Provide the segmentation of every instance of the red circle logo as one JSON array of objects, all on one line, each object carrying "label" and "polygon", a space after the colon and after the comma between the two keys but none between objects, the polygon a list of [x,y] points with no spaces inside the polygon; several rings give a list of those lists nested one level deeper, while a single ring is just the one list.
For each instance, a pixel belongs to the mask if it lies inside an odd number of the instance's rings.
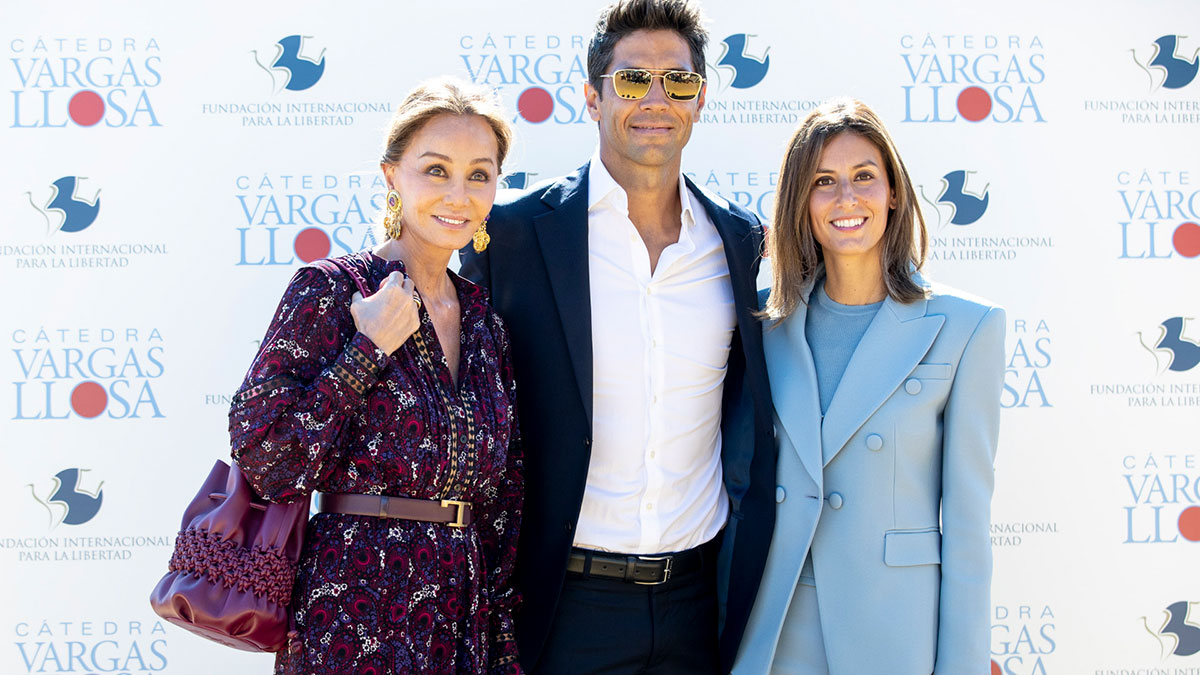
[{"label": "red circle logo", "polygon": [[1178,521],[1178,528],[1182,536],[1189,541],[1194,542],[1200,541],[1200,506],[1192,506],[1183,510],[1180,515]]},{"label": "red circle logo", "polygon": [[533,123],[540,123],[549,118],[553,111],[553,100],[549,92],[542,88],[534,86],[527,89],[519,95],[517,105],[520,116],[527,121]]},{"label": "red circle logo", "polygon": [[100,415],[105,409],[107,405],[107,393],[101,385],[93,381],[85,381],[75,386],[70,397],[71,408],[80,416],[89,419]]},{"label": "red circle logo", "polygon": [[986,118],[992,108],[992,101],[990,95],[983,89],[979,87],[969,87],[961,91],[957,100],[957,108],[960,115],[967,121],[978,122]]},{"label": "red circle logo", "polygon": [[321,229],[314,227],[303,229],[296,237],[294,243],[294,250],[296,254],[303,262],[308,263],[328,256],[331,250],[331,243],[327,234]]},{"label": "red circle logo", "polygon": [[68,109],[70,118],[78,125],[88,127],[95,125],[102,119],[105,109],[104,101],[95,91],[83,90],[78,92],[70,99]]},{"label": "red circle logo", "polygon": [[1177,227],[1173,235],[1173,246],[1180,255],[1189,258],[1197,257],[1200,253],[1200,224],[1193,222],[1185,222]]},{"label": "red circle logo", "polygon": [[993,659],[990,663],[990,671],[991,675],[1003,675],[1000,667],[998,663]]}]

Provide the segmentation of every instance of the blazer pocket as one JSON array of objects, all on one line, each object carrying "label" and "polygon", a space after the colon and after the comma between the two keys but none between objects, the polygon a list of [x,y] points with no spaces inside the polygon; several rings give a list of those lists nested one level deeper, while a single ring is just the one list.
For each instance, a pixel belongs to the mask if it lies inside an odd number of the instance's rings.
[{"label": "blazer pocket", "polygon": [[941,535],[938,527],[914,530],[894,530],[885,532],[885,542],[884,561],[887,566],[899,567],[934,564],[940,564],[940,545]]},{"label": "blazer pocket", "polygon": [[939,380],[950,379],[952,374],[952,367],[950,364],[936,363],[921,363],[916,365],[908,377],[920,379]]}]

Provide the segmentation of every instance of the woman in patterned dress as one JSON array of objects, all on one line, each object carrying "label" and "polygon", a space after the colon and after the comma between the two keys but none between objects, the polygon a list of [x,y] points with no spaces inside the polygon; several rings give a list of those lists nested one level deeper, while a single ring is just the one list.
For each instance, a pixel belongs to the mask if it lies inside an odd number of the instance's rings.
[{"label": "woman in patterned dress", "polygon": [[378,291],[363,299],[349,273],[327,261],[301,268],[289,285],[229,413],[233,457],[259,494],[272,501],[285,502],[319,490],[318,513],[310,522],[290,606],[297,633],[275,661],[277,674],[520,673],[512,625],[518,597],[511,584],[522,497],[522,469],[507,332],[481,289],[446,268],[452,253],[482,235],[512,134],[505,117],[487,90],[449,80],[423,84],[407,96],[392,120],[381,165],[389,190],[386,240],[375,248],[338,259]]}]

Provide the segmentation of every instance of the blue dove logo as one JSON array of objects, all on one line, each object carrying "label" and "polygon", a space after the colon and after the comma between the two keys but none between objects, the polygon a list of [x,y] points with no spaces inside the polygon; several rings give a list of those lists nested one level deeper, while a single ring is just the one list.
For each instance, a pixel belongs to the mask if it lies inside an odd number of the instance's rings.
[{"label": "blue dove logo", "polygon": [[1199,603],[1189,603],[1185,601],[1171,603],[1164,611],[1164,620],[1157,631],[1151,629],[1146,617],[1141,617],[1144,627],[1158,641],[1164,661],[1169,655],[1188,656],[1200,653],[1200,626],[1189,621],[1192,606]]},{"label": "blue dove logo", "polygon": [[749,53],[748,48],[749,39],[756,36],[744,33],[729,35],[722,41],[723,49],[721,56],[717,60],[715,69],[719,71],[726,69],[732,70],[733,78],[725,85],[737,89],[747,89],[759,84],[765,77],[770,67],[769,47],[763,50],[761,57]]},{"label": "blue dove logo", "polygon": [[[1137,334],[1140,342],[1154,357],[1158,365],[1160,374],[1166,370],[1177,372],[1185,372],[1200,364],[1200,344],[1184,336],[1187,318],[1179,316],[1166,319],[1159,326],[1159,336],[1153,347],[1148,346],[1140,330]],[[1166,365],[1163,366],[1160,356],[1166,359]]]},{"label": "blue dove logo", "polygon": [[1182,57],[1178,52],[1181,40],[1187,36],[1179,35],[1163,35],[1154,41],[1154,52],[1145,66],[1138,60],[1136,50],[1130,50],[1136,64],[1144,70],[1151,79],[1151,92],[1160,88],[1177,89],[1185,87],[1195,79],[1200,66],[1200,48],[1194,50],[1190,60]]},{"label": "blue dove logo", "polygon": [[[985,214],[990,200],[989,185],[985,185],[981,193],[977,194],[968,190],[966,186],[969,177],[973,172],[962,170],[954,170],[944,175],[941,180],[942,188],[936,199],[931,202],[925,194],[923,186],[919,186],[922,196],[938,212],[939,222],[947,222],[954,225],[963,226],[975,223]],[[942,206],[949,207],[950,215],[947,221],[942,220]]]},{"label": "blue dove logo", "polygon": [[32,490],[34,499],[51,513],[51,529],[63,523],[69,525],[80,525],[88,522],[97,515],[103,500],[103,480],[92,492],[80,487],[80,479],[87,469],[71,468],[60,471],[53,479],[53,485],[50,489],[48,498],[44,499],[39,497],[33,484],[27,485]]},{"label": "blue dove logo", "polygon": [[72,233],[82,231],[94,223],[100,210],[99,189],[91,201],[80,198],[77,194],[80,184],[86,178],[74,176],[64,176],[51,183],[51,195],[44,205],[40,206],[33,201],[32,192],[25,193],[31,204],[46,219],[48,235],[60,231]]},{"label": "blue dove logo", "polygon": [[538,174],[530,172],[514,172],[505,175],[501,180],[501,187],[509,189],[525,189],[530,183],[530,179]]},{"label": "blue dove logo", "polygon": [[306,39],[312,36],[289,35],[275,43],[275,56],[269,67],[260,62],[257,50],[252,51],[257,64],[267,72],[275,84],[277,74],[284,77],[282,87],[276,84],[276,92],[281,88],[293,91],[301,91],[309,89],[319,81],[325,70],[325,49],[321,49],[315,60],[302,55]]}]

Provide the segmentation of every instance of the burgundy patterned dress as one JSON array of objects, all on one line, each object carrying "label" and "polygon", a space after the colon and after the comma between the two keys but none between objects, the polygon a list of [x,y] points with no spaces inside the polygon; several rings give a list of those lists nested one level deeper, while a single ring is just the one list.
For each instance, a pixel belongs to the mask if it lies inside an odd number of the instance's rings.
[{"label": "burgundy patterned dress", "polygon": [[[277,655],[276,674],[520,673],[512,624],[518,596],[511,583],[521,506],[522,468],[515,415],[515,395],[507,334],[481,288],[451,273],[461,308],[460,365],[456,389],[428,314],[422,308],[420,329],[390,357],[356,330],[348,306],[356,284],[329,262],[300,269],[290,283],[230,412],[232,455],[256,490],[270,501],[287,502],[313,490],[471,502],[474,522],[465,529],[434,523],[330,513],[317,514],[309,525],[291,605],[299,634],[296,646]],[[362,272],[372,288],[403,265],[361,251],[344,259]]]}]

